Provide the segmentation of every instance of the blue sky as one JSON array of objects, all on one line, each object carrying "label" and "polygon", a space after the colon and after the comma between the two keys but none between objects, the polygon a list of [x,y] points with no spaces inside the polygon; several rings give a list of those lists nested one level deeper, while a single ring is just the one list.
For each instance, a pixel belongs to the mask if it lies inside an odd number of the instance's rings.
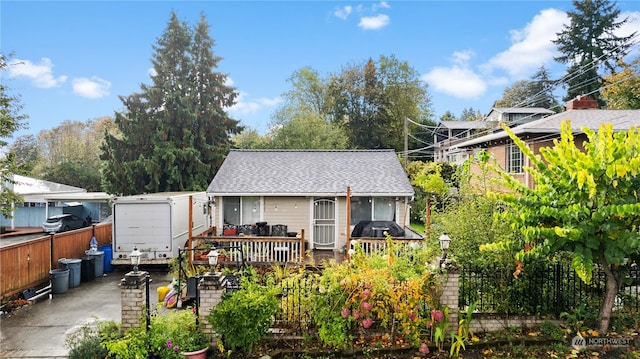
[{"label": "blue sky", "polygon": [[[414,68],[428,84],[436,119],[449,110],[456,116],[468,107],[486,114],[495,100],[501,97],[504,89],[515,81],[529,78],[540,66],[545,65],[556,79],[565,74],[564,67],[554,62],[555,48],[551,41],[568,21],[565,12],[573,9],[571,1],[231,1],[22,1],[1,0],[0,5],[0,49],[4,54],[13,53],[12,64],[2,76],[2,81],[21,97],[23,113],[29,116],[29,129],[20,131],[16,135],[35,134],[44,129],[51,129],[66,120],[84,121],[114,114],[123,109],[119,96],[126,96],[140,91],[140,83],[150,84],[152,46],[162,34],[173,10],[183,20],[195,25],[202,11],[211,27],[211,36],[216,42],[214,53],[222,58],[217,70],[227,74],[240,95],[238,103],[227,111],[245,125],[262,133],[266,132],[281,94],[289,89],[288,79],[294,71],[309,66],[323,75],[340,72],[343,66],[362,63],[369,58],[392,55]],[[620,31],[622,36],[640,30],[640,1],[618,1],[618,7],[632,22]],[[640,52],[636,45],[635,56]]]}]

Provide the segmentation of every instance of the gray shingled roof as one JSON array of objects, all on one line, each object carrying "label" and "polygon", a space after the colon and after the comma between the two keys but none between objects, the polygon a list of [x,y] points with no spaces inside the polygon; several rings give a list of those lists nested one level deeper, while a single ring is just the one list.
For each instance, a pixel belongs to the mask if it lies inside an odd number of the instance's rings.
[{"label": "gray shingled roof", "polygon": [[[640,110],[612,110],[590,109],[574,109],[514,127],[512,130],[518,136],[525,134],[560,134],[560,123],[570,119],[572,129],[574,133],[581,133],[581,128],[586,127],[597,131],[601,124],[613,124],[613,131],[627,131],[630,127],[640,126]],[[501,131],[463,142],[451,147],[467,147],[508,137],[505,131]]]},{"label": "gray shingled roof", "polygon": [[506,113],[535,114],[554,114],[554,112],[548,109],[540,107],[495,107],[491,110],[500,113]]},{"label": "gray shingled roof", "polygon": [[273,196],[314,195],[346,195],[347,187],[351,188],[351,194],[355,196],[364,195],[412,196],[414,192],[407,175],[393,150],[231,150],[207,189],[207,193],[215,195],[269,195]]}]

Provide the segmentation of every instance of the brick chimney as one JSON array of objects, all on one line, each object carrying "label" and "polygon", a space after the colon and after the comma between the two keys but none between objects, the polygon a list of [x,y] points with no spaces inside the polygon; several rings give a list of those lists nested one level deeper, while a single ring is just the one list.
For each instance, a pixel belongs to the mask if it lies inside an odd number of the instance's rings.
[{"label": "brick chimney", "polygon": [[567,103],[566,110],[577,109],[597,109],[598,107],[597,101],[587,96],[583,95],[579,95],[574,99],[570,101]]}]

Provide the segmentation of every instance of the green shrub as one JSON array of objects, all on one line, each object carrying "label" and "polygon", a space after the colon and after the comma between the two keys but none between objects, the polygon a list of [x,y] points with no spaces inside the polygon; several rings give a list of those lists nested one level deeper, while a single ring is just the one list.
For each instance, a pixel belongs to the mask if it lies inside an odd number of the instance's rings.
[{"label": "green shrub", "polygon": [[241,289],[224,298],[216,307],[212,309],[207,318],[216,333],[220,334],[225,347],[229,349],[241,349],[250,353],[253,346],[265,336],[280,307],[280,302],[278,298],[278,289],[272,284],[262,286],[247,280],[243,280]]},{"label": "green shrub", "polygon": [[120,328],[118,323],[111,321],[105,321],[103,322],[97,321],[95,325],[85,325],[80,328],[66,337],[65,342],[66,347],[69,348],[69,359],[102,359],[107,357],[108,351],[102,342],[109,338],[114,338],[120,336]]}]

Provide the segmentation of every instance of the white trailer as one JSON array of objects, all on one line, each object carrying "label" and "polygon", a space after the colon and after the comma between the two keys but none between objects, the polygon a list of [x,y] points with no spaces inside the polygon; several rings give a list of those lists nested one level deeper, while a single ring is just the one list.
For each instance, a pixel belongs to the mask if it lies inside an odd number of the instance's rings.
[{"label": "white trailer", "polygon": [[112,246],[113,254],[111,263],[115,265],[130,264],[130,254],[136,246],[142,254],[140,264],[166,264],[173,258],[177,257],[179,248],[184,248],[189,238],[189,220],[191,216],[191,235],[198,235],[207,229],[209,225],[209,202],[205,192],[165,192],[161,193],[116,197],[113,201]]}]

